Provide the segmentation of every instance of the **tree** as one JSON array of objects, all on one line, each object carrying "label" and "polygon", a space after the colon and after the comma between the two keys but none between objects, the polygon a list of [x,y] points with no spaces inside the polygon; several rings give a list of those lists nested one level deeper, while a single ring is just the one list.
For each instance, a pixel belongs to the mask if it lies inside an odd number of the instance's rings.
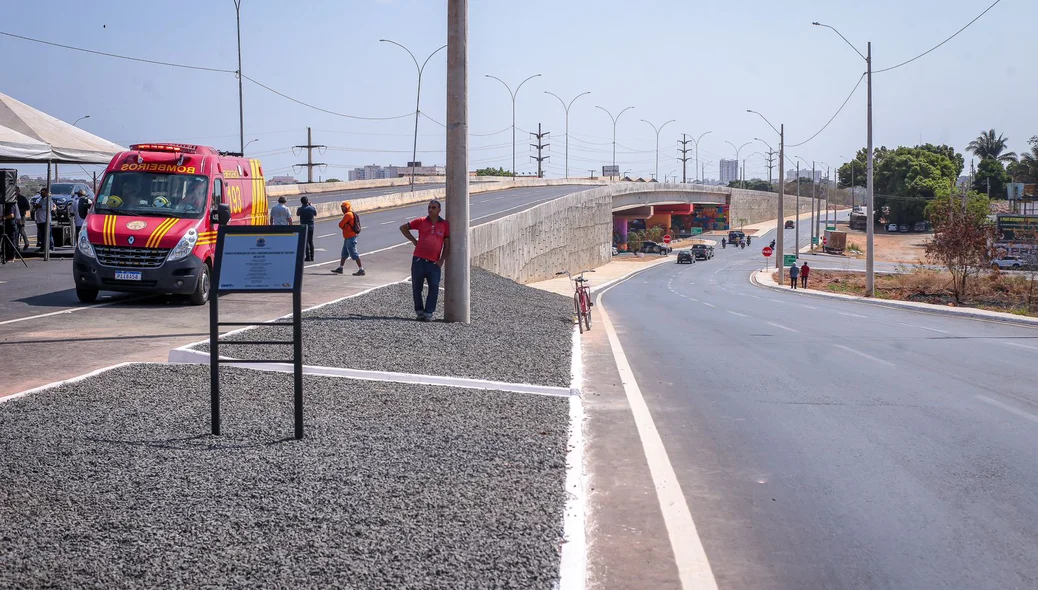
[{"label": "tree", "polygon": [[1028,142],[1031,147],[1030,151],[1020,155],[1019,162],[1010,165],[1009,171],[1012,175],[1015,182],[1034,182],[1038,181],[1038,136],[1034,136]]},{"label": "tree", "polygon": [[645,240],[644,232],[639,230],[633,230],[628,232],[627,239],[627,250],[631,252],[638,252],[640,251]]},{"label": "tree", "polygon": [[985,132],[982,131],[979,136],[968,144],[966,150],[971,152],[982,160],[987,159],[993,159],[999,162],[1011,162],[1017,159],[1016,152],[1006,151],[1008,140],[1000,134],[996,137],[995,129],[991,129]]},{"label": "tree", "polygon": [[323,182],[329,183],[338,182],[342,182],[340,179],[336,178],[331,178],[327,179]]},{"label": "tree", "polygon": [[981,211],[984,199],[977,199],[975,203],[964,208],[952,199],[942,199],[930,207],[935,233],[934,238],[927,244],[926,253],[931,262],[945,266],[952,276],[952,290],[956,302],[960,304],[966,293],[968,277],[978,274],[983,265],[991,232],[986,210]]},{"label": "tree", "polygon": [[728,183],[728,188],[740,188],[750,190],[765,191],[769,192],[773,191],[773,186],[765,180],[755,178],[747,181],[740,181],[736,180]]},{"label": "tree", "polygon": [[509,177],[513,176],[511,172],[502,168],[498,168],[486,167],[488,168],[476,169],[476,176],[500,176]]},{"label": "tree", "polygon": [[974,184],[973,188],[978,192],[983,192],[994,198],[1007,198],[1006,185],[1010,180],[1009,175],[1001,162],[991,158],[981,160],[974,177]]}]

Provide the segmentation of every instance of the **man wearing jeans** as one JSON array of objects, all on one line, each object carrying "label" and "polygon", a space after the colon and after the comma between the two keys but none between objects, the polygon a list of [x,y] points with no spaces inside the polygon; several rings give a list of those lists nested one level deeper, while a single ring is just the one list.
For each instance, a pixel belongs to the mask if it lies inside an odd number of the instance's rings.
[{"label": "man wearing jeans", "polygon": [[[448,258],[450,230],[448,222],[440,217],[441,205],[439,201],[433,200],[428,203],[428,215],[423,218],[417,218],[399,227],[402,234],[415,245],[411,269],[414,307],[418,321],[431,321],[436,308],[442,267]],[[428,294],[424,304],[422,298],[422,289],[428,283]],[[418,238],[413,237],[412,230],[418,231]]]}]

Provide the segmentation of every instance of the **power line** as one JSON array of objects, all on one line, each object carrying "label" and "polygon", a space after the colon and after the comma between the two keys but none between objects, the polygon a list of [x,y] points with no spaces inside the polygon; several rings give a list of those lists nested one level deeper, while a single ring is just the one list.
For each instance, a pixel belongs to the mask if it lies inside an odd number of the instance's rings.
[{"label": "power line", "polygon": [[881,73],[893,70],[908,64],[932,52],[953,39],[978,20],[994,7],[1002,1],[996,0],[976,17],[945,40],[923,53],[906,61],[891,67],[874,71],[874,73]]},{"label": "power line", "polygon": [[288,100],[315,110],[340,117],[358,120],[368,120],[379,121],[400,119],[411,117],[415,113],[407,113],[399,116],[381,117],[368,117],[351,115],[325,109],[300,100],[292,97],[261,83],[254,79],[246,75],[242,74],[242,78],[251,82],[256,85]]},{"label": "power line", "polygon": [[814,139],[825,130],[846,106],[851,98],[856,92],[865,76],[865,74],[862,74],[851,92],[837,111],[821,129],[809,138],[801,143],[786,145],[787,148],[793,148],[802,146]]},{"label": "power line", "polygon": [[6,32],[0,30],[0,35],[36,43],[97,55],[125,60],[186,69],[224,73],[236,74],[236,70],[231,70],[175,63],[121,55],[82,48],[42,40]]}]

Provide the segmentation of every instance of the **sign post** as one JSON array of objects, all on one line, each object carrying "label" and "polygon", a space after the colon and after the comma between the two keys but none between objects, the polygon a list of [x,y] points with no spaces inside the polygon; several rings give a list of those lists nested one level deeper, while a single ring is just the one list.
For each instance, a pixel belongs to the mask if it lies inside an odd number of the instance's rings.
[{"label": "sign post", "polygon": [[766,246],[762,249],[762,253],[765,258],[765,271],[768,267],[768,259],[773,255],[773,250],[770,246]]},{"label": "sign post", "polygon": [[784,254],[783,257],[783,267],[790,267],[796,265],[796,254]]},{"label": "sign post", "polygon": [[[303,438],[301,293],[304,247],[306,226],[229,226],[224,223],[219,226],[210,302],[210,342],[211,414],[212,434],[219,435],[221,431],[219,369],[219,363],[293,363],[294,387],[295,439]],[[291,326],[293,330],[292,340],[280,341],[241,341],[225,342],[224,346],[261,345],[292,345],[293,356],[292,360],[246,360],[220,357],[220,326],[253,326],[257,325]],[[219,322],[219,297],[231,293],[291,293],[293,301],[292,321],[258,322]]]}]

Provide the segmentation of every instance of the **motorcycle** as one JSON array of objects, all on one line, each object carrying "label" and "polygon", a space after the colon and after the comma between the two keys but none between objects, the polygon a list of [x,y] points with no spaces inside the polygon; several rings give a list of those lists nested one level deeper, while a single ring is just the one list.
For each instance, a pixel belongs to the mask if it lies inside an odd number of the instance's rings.
[{"label": "motorcycle", "polygon": [[723,238],[721,242],[722,246],[722,249],[725,249],[726,247],[726,240],[724,239]]},{"label": "motorcycle", "polygon": [[746,244],[749,245],[751,245],[751,237],[749,236],[747,236],[746,240]]},{"label": "motorcycle", "polygon": [[773,249],[774,249],[775,245],[775,240],[771,240],[769,247]]},{"label": "motorcycle", "polygon": [[740,245],[742,249],[745,249],[746,245],[746,242],[741,242]]}]

